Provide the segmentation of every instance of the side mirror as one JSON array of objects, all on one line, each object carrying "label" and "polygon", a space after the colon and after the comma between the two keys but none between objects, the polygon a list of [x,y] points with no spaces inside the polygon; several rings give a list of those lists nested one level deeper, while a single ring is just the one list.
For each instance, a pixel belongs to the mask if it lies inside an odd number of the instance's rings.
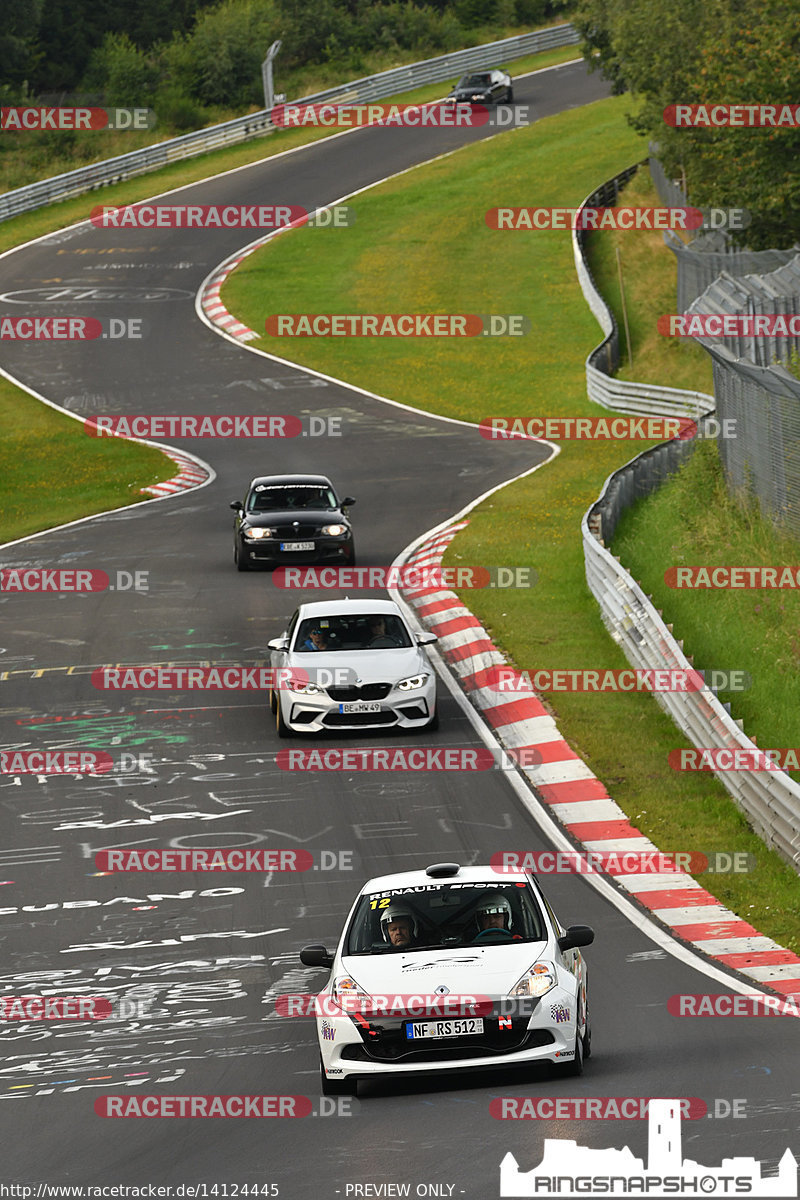
[{"label": "side mirror", "polygon": [[267,644],[268,648],[277,651],[285,651],[288,647],[289,642],[287,637],[278,637],[280,638],[271,639]]},{"label": "side mirror", "polygon": [[346,507],[350,506],[356,503],[356,499],[352,497],[347,497],[341,501],[341,506]]},{"label": "side mirror", "polygon": [[570,949],[589,945],[593,943],[595,935],[591,927],[583,925],[573,925],[568,927],[565,934],[558,938],[557,944],[562,952]]},{"label": "side mirror", "polygon": [[238,501],[239,500],[235,500],[230,502],[229,506],[232,510],[236,511],[240,511],[243,507],[242,502]]},{"label": "side mirror", "polygon": [[423,632],[421,633],[416,633],[415,637],[417,644],[421,646],[430,645],[438,641],[438,636],[430,632]]},{"label": "side mirror", "polygon": [[328,952],[325,946],[318,944],[303,947],[299,955],[300,960],[305,966],[314,967],[321,967],[329,969],[333,966],[334,956]]}]

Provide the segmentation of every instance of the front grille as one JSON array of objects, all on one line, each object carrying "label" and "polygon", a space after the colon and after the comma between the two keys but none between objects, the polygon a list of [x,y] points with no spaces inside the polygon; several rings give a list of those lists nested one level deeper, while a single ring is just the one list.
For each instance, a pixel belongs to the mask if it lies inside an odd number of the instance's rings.
[{"label": "front grille", "polygon": [[284,525],[272,526],[275,530],[275,537],[282,540],[311,540],[321,535],[321,528],[319,524],[302,525],[297,528],[290,524]]},{"label": "front grille", "polygon": [[397,720],[396,713],[389,711],[374,713],[327,713],[323,719],[323,725],[330,727],[341,727],[387,725],[395,724]]},{"label": "front grille", "polygon": [[554,1043],[553,1034],[547,1030],[527,1030],[527,1017],[512,1022],[511,1030],[485,1028],[484,1034],[479,1035],[431,1041],[426,1044],[407,1040],[404,1036],[401,1021],[392,1026],[375,1024],[371,1027],[380,1029],[379,1036],[369,1037],[365,1043],[349,1045],[342,1049],[342,1058],[357,1061],[420,1063],[446,1062],[464,1058],[477,1058],[492,1055],[501,1056]]},{"label": "front grille", "polygon": [[326,689],[331,699],[337,702],[376,701],[383,699],[390,693],[392,684],[388,683],[369,683],[369,684],[346,686],[334,686]]}]

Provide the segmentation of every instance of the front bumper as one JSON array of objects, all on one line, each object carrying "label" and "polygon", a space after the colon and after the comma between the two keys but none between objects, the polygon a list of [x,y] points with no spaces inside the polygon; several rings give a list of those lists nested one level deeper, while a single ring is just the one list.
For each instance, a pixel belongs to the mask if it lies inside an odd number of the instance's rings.
[{"label": "front bumper", "polygon": [[[503,1016],[512,1006],[507,1001],[495,1000],[497,1015],[485,1017],[482,1035],[425,1040],[419,1043],[406,1039],[403,1028],[407,1019],[402,1017],[355,1019],[347,1014],[316,1018],[321,1057],[326,1074],[333,1079],[413,1074],[429,1075],[438,1073],[498,1068],[544,1061],[557,1063],[574,1060],[577,1006],[573,995],[558,987],[541,999],[530,1016]],[[570,1020],[554,1021],[550,1008],[570,1011]]]},{"label": "front bumper", "polygon": [[314,541],[314,550],[294,551],[281,550],[281,539],[240,539],[242,551],[254,562],[287,565],[291,564],[304,565],[326,562],[339,562],[348,563],[353,557],[353,537],[326,537],[306,540]]},{"label": "front bumper", "polygon": [[429,723],[435,712],[436,700],[436,678],[431,671],[429,680],[420,688],[408,691],[401,691],[395,687],[376,685],[387,694],[370,702],[378,705],[378,711],[343,712],[344,703],[331,698],[327,693],[305,695],[286,688],[281,690],[280,701],[285,723],[296,732],[320,733],[330,730],[385,729],[391,728],[410,729],[421,728]]}]

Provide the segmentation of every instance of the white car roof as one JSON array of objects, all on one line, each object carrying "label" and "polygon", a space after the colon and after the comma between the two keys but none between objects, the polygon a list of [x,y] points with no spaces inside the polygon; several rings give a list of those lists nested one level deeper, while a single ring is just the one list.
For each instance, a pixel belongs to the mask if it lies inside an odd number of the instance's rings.
[{"label": "white car roof", "polygon": [[398,616],[402,618],[402,614],[397,604],[391,600],[372,599],[368,597],[361,599],[351,599],[320,601],[305,603],[299,606],[300,619],[319,617],[323,616],[384,613]]},{"label": "white car roof", "polygon": [[494,871],[489,865],[460,867],[457,873],[450,875],[429,876],[425,869],[405,872],[370,879],[363,885],[362,892],[373,892],[385,889],[440,883],[473,883],[477,882],[501,884],[527,882],[527,874],[523,871]]}]

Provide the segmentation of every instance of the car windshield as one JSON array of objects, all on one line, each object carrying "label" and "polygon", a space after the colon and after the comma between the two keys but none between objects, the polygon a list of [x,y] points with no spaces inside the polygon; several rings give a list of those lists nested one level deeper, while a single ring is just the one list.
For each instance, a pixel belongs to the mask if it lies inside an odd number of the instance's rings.
[{"label": "car windshield", "polygon": [[293,485],[278,485],[258,484],[251,491],[248,497],[246,508],[248,512],[315,510],[324,509],[331,510],[337,508],[337,501],[333,490],[327,486],[301,484]]},{"label": "car windshield", "polygon": [[348,928],[344,953],[350,955],[368,955],[466,946],[487,947],[546,940],[546,926],[539,906],[531,888],[524,884],[490,882],[470,884],[446,882],[391,889],[362,896]]},{"label": "car windshield", "polygon": [[408,648],[414,644],[402,620],[394,614],[364,612],[357,614],[322,616],[305,619],[300,623],[293,648],[294,652],[311,653],[321,651],[351,651]]},{"label": "car windshield", "polygon": [[460,88],[475,87],[483,87],[487,86],[491,83],[491,79],[490,75],[486,73],[478,74],[466,75],[462,77],[457,86]]}]

